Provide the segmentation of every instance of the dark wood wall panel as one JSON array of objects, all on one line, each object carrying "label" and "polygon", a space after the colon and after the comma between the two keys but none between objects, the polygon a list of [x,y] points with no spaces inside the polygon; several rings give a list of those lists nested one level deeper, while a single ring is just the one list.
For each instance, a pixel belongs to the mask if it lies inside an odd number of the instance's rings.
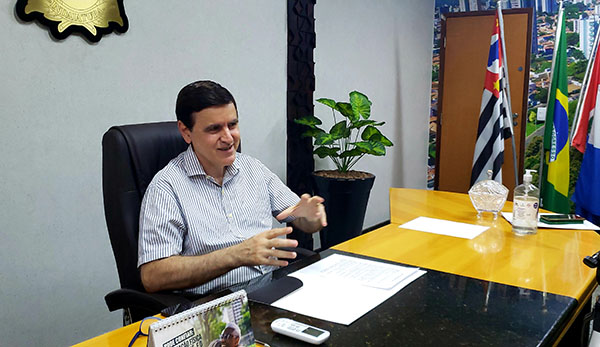
[{"label": "dark wood wall panel", "polygon": [[[303,126],[296,124],[293,120],[308,115],[314,115],[313,95],[315,88],[314,61],[314,51],[316,44],[314,9],[317,0],[288,0],[287,6],[288,20],[287,80],[287,184],[291,190],[300,195],[304,193],[312,193],[311,174],[314,170],[314,163],[311,138],[302,138],[301,134],[305,130]],[[301,247],[312,249],[313,245],[312,236],[295,229],[290,237],[298,240]]]}]

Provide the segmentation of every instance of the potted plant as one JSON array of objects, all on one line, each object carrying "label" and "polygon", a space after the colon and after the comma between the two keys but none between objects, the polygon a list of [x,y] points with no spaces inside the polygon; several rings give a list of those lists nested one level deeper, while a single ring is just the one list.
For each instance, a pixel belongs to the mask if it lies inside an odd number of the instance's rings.
[{"label": "potted plant", "polygon": [[336,170],[321,170],[313,173],[314,193],[324,198],[328,219],[328,226],[320,232],[321,242],[321,247],[325,249],[361,234],[370,191],[374,182],[375,177],[372,173],[350,170],[365,155],[382,156],[386,154],[386,147],[393,146],[392,142],[381,133],[378,128],[386,122],[380,122],[370,119],[372,103],[365,94],[353,90],[349,95],[349,102],[337,102],[331,99],[321,98],[316,101],[330,108],[332,113],[334,124],[328,132],[318,126],[323,124],[319,118],[312,116],[296,119],[295,122],[309,127],[301,136],[313,138],[315,148],[313,153],[321,158],[329,157],[336,166]]}]

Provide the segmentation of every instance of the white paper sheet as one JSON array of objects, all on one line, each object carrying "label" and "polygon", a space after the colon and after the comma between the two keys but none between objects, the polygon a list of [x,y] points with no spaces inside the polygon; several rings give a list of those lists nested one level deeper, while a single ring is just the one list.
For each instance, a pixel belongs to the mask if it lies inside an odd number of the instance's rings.
[{"label": "white paper sheet", "polygon": [[348,256],[338,254],[334,254],[308,267],[304,272],[308,274],[320,275],[333,280],[340,280],[353,282],[354,284],[384,289],[390,289],[419,269],[412,267],[408,267]]},{"label": "white paper sheet", "polygon": [[[585,220],[583,224],[579,223],[571,224],[549,224],[538,221],[538,228],[547,228],[562,229],[585,230],[596,230],[600,229],[599,227],[589,221]],[[512,224],[512,218],[513,214],[509,212],[501,212],[502,216],[510,223]],[[551,215],[555,213],[539,213],[539,215]]]},{"label": "white paper sheet", "polygon": [[414,230],[450,236],[468,239],[473,239],[489,228],[488,226],[483,226],[438,219],[426,217],[419,217],[399,226],[401,228]]},{"label": "white paper sheet", "polygon": [[303,283],[302,287],[273,303],[272,306],[309,316],[345,325],[350,324],[383,302],[426,272],[417,268],[408,267],[378,262],[344,255],[334,254],[289,275],[300,279]]}]

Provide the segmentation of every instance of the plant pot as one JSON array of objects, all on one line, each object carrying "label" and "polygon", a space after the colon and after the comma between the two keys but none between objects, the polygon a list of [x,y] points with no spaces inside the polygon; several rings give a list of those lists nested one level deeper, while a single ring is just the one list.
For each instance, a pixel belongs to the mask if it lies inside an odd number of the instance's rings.
[{"label": "plant pot", "polygon": [[324,204],[327,215],[328,226],[320,230],[321,249],[326,249],[337,244],[357,236],[362,233],[365,214],[370,192],[375,180],[375,176],[369,173],[370,177],[356,179],[342,178],[332,178],[319,175],[321,171],[312,173],[314,194],[323,197],[325,200]]}]

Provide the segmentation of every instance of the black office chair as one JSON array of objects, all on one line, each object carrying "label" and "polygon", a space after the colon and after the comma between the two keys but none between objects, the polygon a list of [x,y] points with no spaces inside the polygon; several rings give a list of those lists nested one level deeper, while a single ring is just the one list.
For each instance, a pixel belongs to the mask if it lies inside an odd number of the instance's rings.
[{"label": "black office chair", "polygon": [[[179,133],[176,121],[117,126],[111,127],[104,135],[102,141],[102,177],[105,217],[117,266],[121,288],[106,295],[105,300],[110,311],[124,309],[123,323],[128,324],[157,313],[166,307],[178,304],[186,304],[195,298],[186,297],[172,293],[147,293],[143,287],[137,266],[139,222],[139,215],[142,199],[147,188],[156,173],[188,146]],[[292,248],[299,256],[297,260],[314,255],[314,252],[299,248]]]},{"label": "black office chair", "polygon": [[142,284],[139,271],[137,267],[139,216],[141,202],[145,192],[154,175],[172,159],[187,148],[187,144],[180,135],[176,121],[117,126],[111,127],[104,135],[102,141],[102,177],[105,217],[117,266],[121,288],[106,295],[105,300],[110,311],[124,309],[124,325],[160,312],[165,307],[180,303],[189,303],[188,298],[170,293],[146,293]]}]

